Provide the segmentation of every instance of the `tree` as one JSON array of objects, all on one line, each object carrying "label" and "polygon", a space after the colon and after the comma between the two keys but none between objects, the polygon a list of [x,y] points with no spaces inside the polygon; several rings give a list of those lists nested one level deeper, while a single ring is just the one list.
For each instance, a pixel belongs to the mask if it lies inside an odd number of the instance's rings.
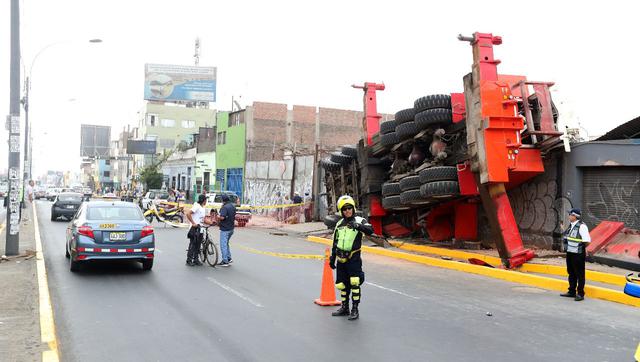
[{"label": "tree", "polygon": [[169,151],[165,151],[157,160],[153,161],[148,165],[143,168],[140,172],[140,180],[143,184],[147,190],[150,189],[159,189],[162,187],[163,177],[162,173],[159,170],[160,166],[173,154],[174,150]]}]

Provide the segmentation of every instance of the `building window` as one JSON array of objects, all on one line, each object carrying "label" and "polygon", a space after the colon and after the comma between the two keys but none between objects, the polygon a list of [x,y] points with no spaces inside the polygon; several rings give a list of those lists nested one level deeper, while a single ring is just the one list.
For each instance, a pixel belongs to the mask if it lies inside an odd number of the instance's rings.
[{"label": "building window", "polygon": [[157,123],[158,117],[156,114],[147,114],[147,126],[149,126],[154,127],[158,125]]},{"label": "building window", "polygon": [[105,165],[110,165],[110,160],[108,159],[106,160],[105,161]]},{"label": "building window", "polygon": [[183,120],[182,123],[182,128],[195,128],[195,121],[191,120]]},{"label": "building window", "polygon": [[175,145],[175,140],[171,139],[160,139],[159,142],[159,147],[162,148],[173,148]]},{"label": "building window", "polygon": [[161,119],[161,123],[162,127],[168,127],[166,128],[175,127],[175,120],[171,119]]},{"label": "building window", "polygon": [[244,123],[244,112],[238,112],[229,115],[228,123],[228,127],[237,126]]},{"label": "building window", "polygon": [[105,171],[104,170],[103,175],[105,178],[109,178],[110,176],[110,171]]},{"label": "building window", "polygon": [[225,144],[226,144],[226,131],[222,131],[224,132],[219,132],[217,133],[217,137],[216,144],[220,145]]}]

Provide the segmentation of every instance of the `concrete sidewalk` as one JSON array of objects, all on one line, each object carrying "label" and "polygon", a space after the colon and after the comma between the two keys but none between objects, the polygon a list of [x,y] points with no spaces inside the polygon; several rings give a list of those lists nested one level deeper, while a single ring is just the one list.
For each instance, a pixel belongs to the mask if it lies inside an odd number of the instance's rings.
[{"label": "concrete sidewalk", "polygon": [[[41,342],[39,315],[39,297],[35,251],[36,249],[33,219],[29,214],[29,220],[22,223],[20,229],[20,239],[19,254],[23,256],[12,257],[0,263],[0,359],[4,361],[40,361],[44,347]],[[3,223],[0,234],[0,254],[5,255],[6,239],[6,230]],[[3,217],[3,222],[7,219]]]}]

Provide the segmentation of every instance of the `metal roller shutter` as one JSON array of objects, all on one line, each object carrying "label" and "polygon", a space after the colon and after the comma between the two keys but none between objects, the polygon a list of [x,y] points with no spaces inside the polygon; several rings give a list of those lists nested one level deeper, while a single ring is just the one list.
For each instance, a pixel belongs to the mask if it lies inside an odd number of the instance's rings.
[{"label": "metal roller shutter", "polygon": [[590,167],[583,169],[583,203],[582,208],[583,218],[591,229],[597,226],[602,220],[623,221],[626,227],[640,229],[640,167]]}]

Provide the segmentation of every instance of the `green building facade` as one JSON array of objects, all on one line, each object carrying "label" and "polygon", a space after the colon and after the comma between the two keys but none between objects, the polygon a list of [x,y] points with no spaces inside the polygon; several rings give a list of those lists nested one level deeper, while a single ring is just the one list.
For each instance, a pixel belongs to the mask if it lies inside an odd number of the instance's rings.
[{"label": "green building facade", "polygon": [[246,125],[244,121],[244,111],[239,111],[235,112],[218,112],[216,119],[216,127],[217,137],[216,141],[215,184],[216,190],[234,191],[242,200],[244,195],[244,180],[246,152]]}]

